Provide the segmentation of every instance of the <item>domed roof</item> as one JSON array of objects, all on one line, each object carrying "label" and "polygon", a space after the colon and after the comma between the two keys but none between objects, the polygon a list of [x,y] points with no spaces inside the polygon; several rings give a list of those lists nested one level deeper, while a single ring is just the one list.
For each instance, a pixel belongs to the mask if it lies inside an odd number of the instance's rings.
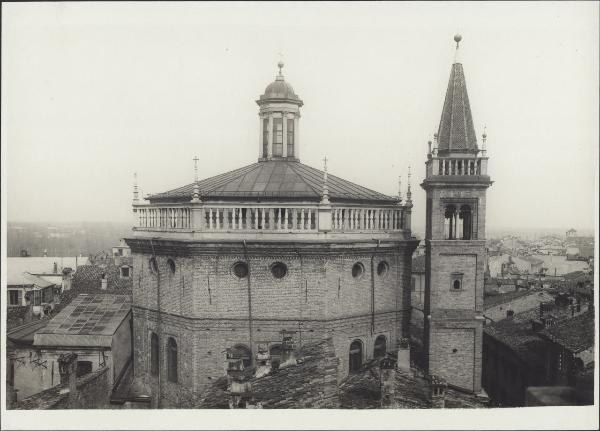
[{"label": "domed roof", "polygon": [[300,99],[295,93],[293,87],[289,83],[284,80],[284,76],[282,75],[281,70],[283,66],[283,62],[279,62],[278,65],[279,69],[279,73],[276,78],[274,82],[270,83],[265,89],[264,94],[260,95],[259,102],[275,99],[275,100],[279,100],[286,99],[302,105],[302,101]]}]

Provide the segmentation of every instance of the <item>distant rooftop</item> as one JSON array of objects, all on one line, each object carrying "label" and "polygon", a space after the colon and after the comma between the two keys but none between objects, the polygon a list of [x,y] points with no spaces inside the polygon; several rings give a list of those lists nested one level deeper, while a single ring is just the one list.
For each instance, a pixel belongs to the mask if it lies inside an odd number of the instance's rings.
[{"label": "distant rooftop", "polygon": [[[88,257],[7,257],[6,265],[7,285],[17,285],[22,284],[22,274],[26,272],[37,275],[62,275],[62,269],[68,267],[75,270],[77,266],[87,263]],[[57,263],[57,273],[54,272],[54,263]]]},{"label": "distant rooftop", "polygon": [[540,335],[552,341],[573,353],[578,353],[594,346],[594,314],[591,310],[578,316],[558,322],[557,324],[540,331]]}]

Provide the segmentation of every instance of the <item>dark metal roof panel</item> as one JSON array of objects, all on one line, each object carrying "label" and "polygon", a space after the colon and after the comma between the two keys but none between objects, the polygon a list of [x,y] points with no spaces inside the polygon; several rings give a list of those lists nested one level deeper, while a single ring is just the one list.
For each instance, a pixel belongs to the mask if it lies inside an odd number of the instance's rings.
[{"label": "dark metal roof panel", "polygon": [[[222,174],[199,181],[199,188],[203,199],[208,198],[303,198],[318,201],[321,197],[323,178],[323,171],[311,167],[296,161],[280,160],[271,160],[256,163]],[[328,175],[328,183],[330,200],[360,200],[390,203],[396,202],[396,198],[385,195],[343,179],[333,175]],[[162,193],[155,194],[149,197],[151,202],[168,201],[179,198],[192,198],[194,183]]]}]

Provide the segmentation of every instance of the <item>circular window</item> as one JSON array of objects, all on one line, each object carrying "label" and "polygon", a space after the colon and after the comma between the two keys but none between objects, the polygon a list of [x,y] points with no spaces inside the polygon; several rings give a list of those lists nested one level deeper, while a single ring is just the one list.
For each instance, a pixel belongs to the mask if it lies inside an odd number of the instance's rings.
[{"label": "circular window", "polygon": [[461,284],[459,280],[455,280],[453,283],[453,289],[456,290],[460,290],[461,286]]},{"label": "circular window", "polygon": [[156,260],[153,256],[149,261],[149,265],[150,269],[153,274],[157,274],[158,272],[158,265]]},{"label": "circular window", "polygon": [[364,273],[364,267],[362,263],[358,262],[354,264],[352,268],[352,276],[355,278],[360,278]]},{"label": "circular window", "polygon": [[171,274],[174,274],[176,269],[176,267],[175,263],[172,258],[171,260],[170,257],[167,261],[168,266]]},{"label": "circular window", "polygon": [[382,261],[378,264],[377,269],[377,273],[378,275],[383,277],[386,275],[387,275],[389,269],[389,265],[386,261]]},{"label": "circular window", "polygon": [[283,263],[279,262],[275,262],[271,267],[271,271],[274,277],[280,279],[286,276],[287,272],[287,266]]},{"label": "circular window", "polygon": [[239,278],[245,278],[248,274],[248,265],[244,262],[236,262],[232,267],[232,271],[235,276]]}]

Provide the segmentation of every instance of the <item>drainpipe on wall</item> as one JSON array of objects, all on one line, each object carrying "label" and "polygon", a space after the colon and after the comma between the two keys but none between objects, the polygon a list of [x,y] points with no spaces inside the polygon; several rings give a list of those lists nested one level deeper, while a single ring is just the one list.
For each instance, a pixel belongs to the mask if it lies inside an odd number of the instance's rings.
[{"label": "drainpipe on wall", "polygon": [[[159,343],[159,356],[158,360],[159,368],[157,376],[158,391],[157,402],[157,408],[161,408],[162,385],[161,372],[161,346],[162,342],[161,325],[161,313],[160,290],[160,276],[161,278],[160,269],[157,262],[156,264],[157,272],[157,326],[156,326]],[[150,243],[152,250],[152,256],[156,262],[156,258],[155,251],[153,246],[152,239],[150,239]]]},{"label": "drainpipe on wall", "polygon": [[248,257],[246,241],[243,239],[244,256],[246,263],[248,267],[247,281],[248,299],[248,325],[249,333],[250,355],[252,363],[254,363],[253,334],[253,329],[252,306],[251,283],[251,271],[249,259]]},{"label": "drainpipe on wall", "polygon": [[378,238],[376,247],[374,252],[372,253],[370,265],[371,267],[371,335],[373,335],[375,327],[375,290],[374,267],[374,258],[381,241]]}]

